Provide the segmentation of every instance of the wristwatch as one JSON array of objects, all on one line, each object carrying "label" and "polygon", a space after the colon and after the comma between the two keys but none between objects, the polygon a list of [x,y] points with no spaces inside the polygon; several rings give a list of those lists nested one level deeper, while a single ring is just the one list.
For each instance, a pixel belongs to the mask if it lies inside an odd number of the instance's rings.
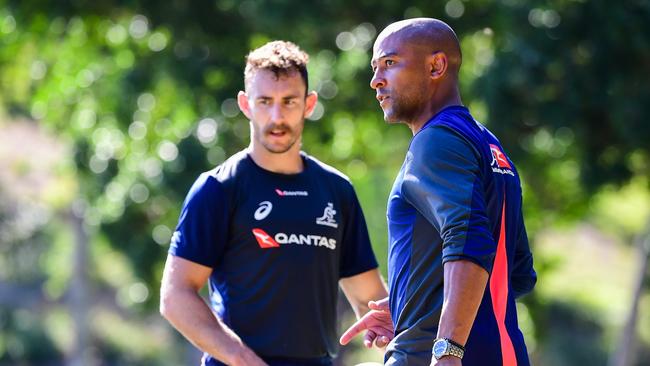
[{"label": "wristwatch", "polygon": [[465,349],[464,347],[448,338],[439,338],[434,341],[433,349],[432,353],[436,360],[448,355],[456,357],[462,359],[464,355]]}]

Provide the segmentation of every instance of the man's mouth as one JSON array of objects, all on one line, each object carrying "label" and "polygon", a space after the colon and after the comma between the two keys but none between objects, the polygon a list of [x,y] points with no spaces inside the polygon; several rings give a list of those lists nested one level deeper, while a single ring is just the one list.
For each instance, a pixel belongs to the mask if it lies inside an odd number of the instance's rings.
[{"label": "man's mouth", "polygon": [[268,135],[269,135],[273,137],[282,137],[288,133],[288,129],[286,128],[273,128],[267,131]]},{"label": "man's mouth", "polygon": [[389,96],[384,94],[385,95],[377,95],[377,97],[376,97],[379,102],[380,106],[382,106],[382,108],[385,104],[390,98]]}]

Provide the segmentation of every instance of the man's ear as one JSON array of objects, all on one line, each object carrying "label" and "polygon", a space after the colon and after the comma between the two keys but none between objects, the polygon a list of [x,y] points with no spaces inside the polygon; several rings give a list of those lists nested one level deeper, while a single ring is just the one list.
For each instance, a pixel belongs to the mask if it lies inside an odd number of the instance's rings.
[{"label": "man's ear", "polygon": [[237,101],[239,108],[245,116],[249,119],[251,119],[251,114],[250,107],[248,99],[248,95],[243,91],[239,91],[238,95],[237,96]]},{"label": "man's ear", "polygon": [[441,51],[432,54],[429,58],[429,63],[431,78],[435,79],[439,79],[445,75],[448,68],[448,61],[447,57],[445,53]]},{"label": "man's ear", "polygon": [[318,96],[316,92],[312,91],[307,94],[305,104],[305,109],[304,118],[308,118],[312,114],[314,110],[318,100]]}]

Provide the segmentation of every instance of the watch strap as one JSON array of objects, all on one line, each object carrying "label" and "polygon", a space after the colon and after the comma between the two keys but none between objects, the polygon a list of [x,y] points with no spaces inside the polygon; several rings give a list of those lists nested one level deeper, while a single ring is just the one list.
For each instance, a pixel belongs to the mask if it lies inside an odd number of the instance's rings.
[{"label": "watch strap", "polygon": [[462,359],[464,355],[465,351],[465,347],[456,342],[448,338],[439,338],[435,340],[434,339],[434,343],[440,340],[445,340],[448,345],[446,352],[438,357],[436,358],[438,358],[449,355],[452,356]]}]

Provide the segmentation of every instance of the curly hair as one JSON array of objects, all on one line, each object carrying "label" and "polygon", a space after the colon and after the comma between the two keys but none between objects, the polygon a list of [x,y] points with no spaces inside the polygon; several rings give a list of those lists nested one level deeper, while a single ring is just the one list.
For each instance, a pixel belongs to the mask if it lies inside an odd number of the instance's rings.
[{"label": "curly hair", "polygon": [[246,65],[244,73],[245,86],[248,88],[250,82],[258,70],[268,70],[273,72],[277,78],[288,75],[296,71],[300,74],[305,84],[306,94],[308,89],[308,79],[307,64],[309,60],[309,55],[300,49],[296,44],[286,41],[272,41],[250,52],[246,58]]}]

